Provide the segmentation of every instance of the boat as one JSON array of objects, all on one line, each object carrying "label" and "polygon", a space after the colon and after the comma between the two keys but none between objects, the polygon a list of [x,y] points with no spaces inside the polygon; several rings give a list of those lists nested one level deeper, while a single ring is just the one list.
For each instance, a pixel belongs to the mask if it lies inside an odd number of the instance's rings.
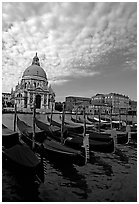
[{"label": "boat", "polygon": [[[56,141],[50,137],[48,137],[42,142],[41,142],[36,139],[35,144],[35,148],[39,153],[41,145],[43,145],[44,149],[44,155],[49,158],[55,160],[59,160],[59,162],[70,162],[78,165],[81,166],[85,164],[85,159],[84,155],[81,151],[77,150],[74,149],[66,146],[65,145],[60,143],[61,142]],[[32,137],[31,138],[27,131],[28,126],[23,120],[22,122],[18,117],[17,126],[21,133],[23,141],[29,145],[30,146],[31,146],[33,142]],[[47,125],[45,130],[48,132]],[[24,122],[24,129],[22,126],[23,122]],[[51,136],[51,133],[50,134]]]},{"label": "boat", "polygon": [[[131,139],[136,140],[137,140],[137,126],[133,125],[135,126],[131,125],[128,125],[130,126],[130,133]],[[122,126],[120,130],[120,131],[125,132],[126,132],[126,126]]]},{"label": "boat", "polygon": [[71,121],[73,121],[75,123],[83,123],[79,120],[81,119],[73,118],[73,116],[71,116]]},{"label": "boat", "polygon": [[109,122],[101,119],[100,120],[99,122],[99,118],[95,117],[91,118],[88,116],[87,115],[87,120],[95,124],[100,124],[101,126],[104,125],[109,126],[111,124]]},{"label": "boat", "polygon": [[[49,122],[47,123],[45,123],[41,121],[36,118],[35,119],[35,123],[38,128],[43,131],[45,131],[46,135],[50,137],[55,138],[55,135],[57,139],[57,135],[60,139],[61,135],[61,128],[57,126],[52,125],[51,126]],[[67,137],[67,133],[66,129],[64,129],[63,136],[65,138]],[[36,141],[38,141],[37,138]]]},{"label": "boat", "polygon": [[[109,126],[107,129],[103,123],[100,127],[100,131],[99,132],[98,127],[97,125],[91,129],[88,129],[87,127],[86,133],[89,134],[89,139],[92,140],[90,139],[94,140],[101,141],[109,142],[111,139],[111,129],[110,131]],[[128,133],[121,131],[116,131],[117,135],[117,143],[120,144],[124,144],[128,143],[129,138],[128,137]],[[80,136],[82,136],[81,134]],[[79,137],[79,134],[78,135]]]},{"label": "boat", "polygon": [[[79,119],[76,120],[76,119],[71,116],[71,121],[75,123],[76,124],[81,125],[79,126],[84,126],[83,121],[82,121]],[[95,127],[94,124],[86,124],[86,128],[89,129],[91,129]]]},{"label": "boat", "polygon": [[[2,125],[2,131],[3,129],[2,136],[2,140],[4,137],[4,140],[2,148],[2,153],[3,165],[9,168],[15,173],[23,177],[26,177],[33,181],[36,181],[40,183],[42,180],[42,176],[43,172],[40,171],[42,171],[42,167],[41,163],[37,157],[34,153],[27,145],[23,144],[20,142],[18,133],[11,130],[4,125]],[[13,142],[7,145],[6,142],[7,141],[11,141]],[[7,138],[8,136],[8,140],[5,139],[5,137]],[[11,135],[11,139],[9,139],[10,137]],[[13,137],[14,135],[15,137],[15,138]]]},{"label": "boat", "polygon": [[[93,137],[89,137],[89,147],[91,151],[104,152],[110,153],[114,151],[114,143],[113,138],[107,138],[107,140],[100,141],[99,139],[93,139]],[[79,150],[83,150],[82,146],[83,144],[83,134],[79,134],[72,132],[73,133],[69,132],[64,137],[64,142],[65,146],[66,146]],[[58,132],[53,132],[53,129],[58,128],[54,126],[49,124],[49,125],[44,123],[41,121],[35,118],[36,124],[39,128],[47,131],[48,135],[57,141],[60,141],[61,139],[60,127]],[[50,135],[48,132],[50,129]]]},{"label": "boat", "polygon": [[93,123],[99,122],[97,121],[93,118],[91,118],[87,115],[88,122],[89,121]]},{"label": "boat", "polygon": [[[19,128],[18,126],[20,132],[24,133],[25,131],[25,134],[31,137],[33,136],[33,127],[27,124],[23,121],[20,120],[18,116],[17,117],[17,126],[19,122],[20,124]],[[35,139],[39,142],[43,142],[45,140],[47,136],[46,137],[45,131],[38,129],[40,128],[35,127]]]},{"label": "boat", "polygon": [[[64,126],[65,129],[70,132],[81,133],[83,133],[83,126],[77,125],[79,126],[77,126],[70,124],[65,123]],[[61,128],[61,121],[57,122],[57,121],[53,119],[51,120],[47,115],[47,118],[48,122],[52,124],[53,126],[57,126],[57,127]]]},{"label": "boat", "polygon": [[[100,126],[100,128],[107,129],[109,129],[111,125],[111,123],[108,121],[103,120],[101,119],[99,124],[99,119],[97,117],[91,118],[88,116],[87,115],[87,119],[93,123],[94,123],[96,127]],[[119,127],[119,120],[114,120],[112,119],[112,127],[118,129]],[[122,127],[122,123],[123,123],[121,120],[120,124]]]},{"label": "boat", "polygon": [[[89,134],[89,139],[92,140],[103,142],[110,142],[112,140],[111,135],[111,131],[110,129],[106,129],[102,126],[100,127],[105,129],[101,129],[100,133],[97,128],[95,130],[94,125],[91,129],[87,128],[86,133]],[[126,144],[128,141],[128,134],[126,132],[118,131],[117,132],[117,143],[120,144]],[[73,142],[73,137],[74,138],[74,142],[77,143],[75,140],[76,139],[77,141],[77,138],[79,143],[80,138],[79,140],[78,137],[84,138],[83,137],[83,135],[79,133],[77,134],[73,134],[77,132],[72,131],[70,132],[69,130],[69,134],[65,134],[65,139],[66,137],[66,136],[72,138],[72,140],[69,142]],[[53,130],[57,125],[59,128],[58,132],[57,130],[57,135],[54,137],[57,138],[59,136],[60,139],[60,131],[61,123],[60,125],[57,121],[53,121],[52,119]],[[50,121],[49,117],[48,116],[48,121]],[[44,124],[43,124],[44,126],[46,125]],[[83,123],[82,126],[83,128]],[[58,133],[59,131],[59,135]],[[93,144],[92,146],[94,146]],[[95,142],[94,143],[95,145]]]},{"label": "boat", "polygon": [[[86,117],[86,125],[92,125],[92,122],[88,121]],[[84,120],[80,117],[79,116],[79,121],[82,123],[84,123]]]},{"label": "boat", "polygon": [[107,116],[101,116],[101,120],[108,122],[110,122],[110,118]]},{"label": "boat", "polygon": [[13,131],[8,128],[3,124],[2,125],[2,146],[6,147],[4,148],[9,148],[18,143],[19,141],[19,137],[18,133]]},{"label": "boat", "polygon": [[[116,130],[117,138],[117,143],[120,144],[124,144],[128,143],[129,139],[128,137],[128,133],[126,132]],[[102,136],[104,135],[105,136],[106,135],[110,137],[111,135],[111,130],[110,129],[104,130],[101,129],[101,132],[100,132]]]}]

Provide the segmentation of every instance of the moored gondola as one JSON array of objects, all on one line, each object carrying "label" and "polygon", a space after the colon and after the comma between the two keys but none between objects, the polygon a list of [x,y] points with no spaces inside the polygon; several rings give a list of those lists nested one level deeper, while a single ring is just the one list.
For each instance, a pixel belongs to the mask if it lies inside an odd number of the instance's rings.
[{"label": "moored gondola", "polygon": [[[93,139],[92,136],[89,140],[89,142],[90,150],[95,151],[101,152],[105,152],[110,153],[114,151],[114,143],[113,138],[107,138],[107,140],[100,141],[99,139]],[[82,149],[83,139],[83,135],[81,134],[74,133],[68,132],[68,133],[64,135],[64,144],[67,146],[72,147],[72,148],[81,150]],[[42,128],[48,132],[50,130],[49,136],[58,141],[60,141],[60,128],[56,131],[58,132],[53,131],[56,127],[52,125],[50,126],[37,119],[36,120],[36,125],[40,128]]]},{"label": "moored gondola", "polygon": [[[54,160],[59,160],[59,162],[70,162],[78,165],[81,166],[85,164],[85,158],[82,152],[66,146],[65,145],[60,143],[60,142],[54,140],[49,137],[49,138],[46,139],[41,143],[37,141],[35,141],[35,146],[37,151],[40,151],[40,147],[42,143],[44,147],[44,152],[45,156],[50,158]],[[22,121],[18,118],[17,122],[17,126],[20,131],[22,135],[22,139],[30,146],[31,146],[33,141],[29,134],[27,132],[26,126],[27,127],[29,126],[23,121]],[[22,123],[24,123],[24,128],[23,130]]]},{"label": "moored gondola", "polygon": [[[20,142],[18,133],[11,130],[4,125],[2,127],[3,130],[2,135],[2,139],[4,140],[2,149],[2,153],[3,165],[10,169],[11,170],[18,175],[24,177],[28,178],[31,181],[36,182],[34,181],[41,182],[43,172],[39,172],[42,171],[41,164],[39,160],[32,150],[31,152],[29,147],[26,146],[28,145],[23,144]],[[13,142],[9,144],[10,141],[12,141]],[[11,139],[9,139],[10,137],[11,135]],[[5,137],[8,139],[6,140],[5,138]],[[14,134],[14,138],[13,136]],[[6,142],[7,141],[7,145]]]},{"label": "moored gondola", "polygon": [[[111,130],[109,129],[110,130],[105,130],[101,129],[100,133],[97,129],[94,129],[93,127],[90,129],[86,128],[86,133],[89,134],[89,139],[92,140],[104,142],[110,142],[112,140],[111,135]],[[128,133],[120,131],[117,131],[117,143],[120,144],[126,144],[128,141]],[[81,137],[81,138],[83,137],[82,134],[74,134],[77,132],[73,132],[75,131],[70,130],[67,136],[68,136],[72,138],[76,138]],[[60,128],[61,124],[60,124],[56,121],[52,120],[52,122],[53,126],[50,126],[54,129],[57,125],[59,128],[58,132],[57,130],[57,135],[59,134],[60,136]],[[49,125],[47,123],[47,125],[49,129]],[[48,119],[50,122],[49,116]],[[44,126],[46,125],[42,123]],[[39,122],[38,120],[37,122]],[[41,121],[40,122],[41,124]],[[83,126],[83,123],[82,124]],[[66,137],[66,134],[65,135]]]},{"label": "moored gondola", "polygon": [[[19,122],[20,124],[20,130],[19,128],[20,132],[21,132],[31,137],[32,137],[33,133],[33,127],[28,124],[27,124],[23,121],[20,120],[18,116],[17,117],[17,127]],[[40,130],[40,129],[36,127],[35,130],[35,135],[36,139],[38,142],[42,142],[46,139],[46,135],[44,130]]]},{"label": "moored gondola", "polygon": [[6,147],[4,148],[9,148],[18,143],[19,143],[19,137],[18,133],[13,131],[8,128],[3,124],[2,125],[2,146]]},{"label": "moored gondola", "polygon": [[[71,131],[72,132],[79,133],[83,133],[83,126],[77,125],[79,126],[75,126],[71,124],[64,124],[64,128],[68,130],[70,132]],[[52,124],[53,126],[57,126],[57,127],[61,128],[61,121],[59,122],[55,121],[57,120],[51,119],[47,116],[47,118],[48,122]]]}]

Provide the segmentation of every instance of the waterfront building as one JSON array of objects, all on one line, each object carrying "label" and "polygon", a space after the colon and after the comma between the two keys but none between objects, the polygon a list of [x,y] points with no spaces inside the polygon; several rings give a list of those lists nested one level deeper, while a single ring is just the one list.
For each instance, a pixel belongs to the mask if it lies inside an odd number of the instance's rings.
[{"label": "waterfront building", "polygon": [[92,112],[94,115],[99,113],[100,110],[101,114],[109,114],[110,112],[110,105],[106,102],[105,101],[105,95],[103,94],[97,94],[91,98],[92,108]]},{"label": "waterfront building", "polygon": [[[111,105],[112,109],[112,113],[115,114],[119,114],[119,110],[121,114],[126,114],[126,113],[129,108],[129,97],[121,94],[115,93],[111,93],[107,94],[96,94],[96,95],[92,97],[92,102],[93,104],[97,103],[101,103],[102,106],[104,104],[103,110],[105,110],[107,111],[106,112],[109,112],[110,108]],[[106,107],[108,107],[107,110]]]},{"label": "waterfront building", "polygon": [[11,94],[14,101],[17,105],[17,110],[25,112],[31,112],[33,108],[35,101],[36,107],[36,111],[39,112],[46,112],[50,110],[52,106],[52,102],[54,105],[55,99],[55,94],[50,84],[49,86],[48,83],[47,76],[44,70],[40,65],[39,59],[36,52],[36,56],[33,59],[31,66],[27,67],[23,73],[22,78],[20,82],[15,88],[15,90],[12,89]]},{"label": "waterfront building", "polygon": [[119,114],[119,110],[120,112],[120,114],[126,114],[129,108],[129,98],[128,96],[116,93],[108,93],[110,94],[106,94],[105,97],[105,102],[112,105],[112,109],[113,113],[118,114]]},{"label": "waterfront building", "polygon": [[69,111],[76,112],[77,110],[79,114],[80,113],[83,111],[83,106],[87,107],[86,108],[86,111],[90,111],[89,110],[91,103],[91,98],[81,97],[73,96],[69,96],[65,98],[66,110]]},{"label": "waterfront building", "polygon": [[76,111],[78,108],[78,112],[82,111],[82,108],[85,104],[86,108],[86,111],[89,113],[94,114],[98,114],[99,110],[101,113],[102,114],[110,114],[110,113],[112,109],[112,114],[119,114],[120,111],[120,114],[125,114],[128,112],[129,106],[129,97],[121,94],[115,93],[111,93],[107,94],[97,94],[91,98],[80,97],[72,96],[68,96],[65,101],[66,103],[66,109],[69,111],[77,112]]},{"label": "waterfront building", "polygon": [[100,112],[102,114],[110,114],[111,110],[111,106],[110,105],[106,103],[98,102],[93,101],[92,104],[91,109],[93,110],[89,112],[93,113],[92,114],[96,115]]},{"label": "waterfront building", "polygon": [[103,94],[97,94],[94,96],[92,96],[91,100],[93,104],[97,103],[95,104],[100,103],[101,104],[105,103],[105,95]]}]

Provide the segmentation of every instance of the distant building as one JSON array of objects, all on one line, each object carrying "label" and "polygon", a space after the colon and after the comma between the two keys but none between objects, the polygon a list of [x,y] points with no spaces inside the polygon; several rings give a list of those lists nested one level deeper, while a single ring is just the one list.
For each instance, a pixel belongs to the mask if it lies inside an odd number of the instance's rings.
[{"label": "distant building", "polygon": [[78,107],[78,111],[82,111],[82,107],[85,105],[86,106],[86,110],[88,113],[97,114],[100,110],[102,114],[109,114],[112,107],[112,113],[115,114],[119,114],[119,110],[120,112],[120,114],[125,114],[128,112],[129,106],[129,97],[121,94],[115,93],[110,93],[108,94],[97,94],[91,98],[79,97],[74,96],[70,96],[66,97],[66,108],[68,111],[72,111],[76,112],[76,111]]},{"label": "distant building", "polygon": [[97,94],[90,99],[92,99],[91,104],[92,102],[92,113],[94,114],[98,114],[99,110],[101,113],[102,114],[109,114],[110,112],[110,104],[106,102],[105,101],[105,94]]},{"label": "distant building", "polygon": [[[126,114],[127,110],[128,112],[129,106],[129,97],[121,94],[115,93],[111,93],[107,94],[96,94],[96,95],[92,97],[92,104],[98,103],[98,107],[100,103],[103,110],[103,112],[109,112],[110,108],[111,105],[112,107],[112,113],[117,114],[119,114],[119,109],[121,114]],[[103,106],[104,104],[104,108]]]},{"label": "distant building", "polygon": [[67,96],[65,100],[66,108],[67,111],[71,111],[76,112],[78,109],[78,112],[82,112],[83,108],[83,106],[86,106],[86,109],[90,109],[89,108],[91,104],[91,98],[81,97],[71,96]]},{"label": "distant building", "polygon": [[127,110],[128,112],[129,106],[129,97],[125,95],[114,93],[109,93],[111,94],[107,94],[105,97],[105,102],[111,104],[112,106],[113,113],[119,113],[119,109],[121,114],[126,114]]},{"label": "distant building", "polygon": [[98,103],[102,104],[105,103],[105,95],[103,94],[97,94],[94,96],[92,96],[91,100],[93,104]]},{"label": "distant building", "polygon": [[48,82],[46,74],[44,70],[40,65],[39,59],[36,52],[36,56],[33,58],[32,65],[27,68],[24,72],[20,83],[15,87],[15,91],[14,92],[12,88],[12,94],[11,92],[12,97],[17,105],[17,110],[26,112],[30,112],[32,109],[34,105],[34,101],[36,104],[36,111],[39,112],[45,112],[50,109],[51,109],[52,103],[56,102],[55,101],[55,94],[52,89],[51,86],[48,86]]},{"label": "distant building", "polygon": [[2,105],[3,109],[5,107],[11,107],[12,106],[11,99],[11,94],[9,93],[2,93]]}]

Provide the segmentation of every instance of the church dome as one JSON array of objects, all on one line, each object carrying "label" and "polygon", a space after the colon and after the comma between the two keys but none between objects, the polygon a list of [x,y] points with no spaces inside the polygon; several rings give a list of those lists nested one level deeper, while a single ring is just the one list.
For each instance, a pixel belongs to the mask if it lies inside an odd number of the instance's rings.
[{"label": "church dome", "polygon": [[36,55],[33,59],[32,65],[30,66],[24,71],[23,76],[23,77],[28,76],[35,76],[42,77],[46,79],[47,77],[45,72],[43,68],[40,66],[39,59],[37,56],[37,52]]}]

